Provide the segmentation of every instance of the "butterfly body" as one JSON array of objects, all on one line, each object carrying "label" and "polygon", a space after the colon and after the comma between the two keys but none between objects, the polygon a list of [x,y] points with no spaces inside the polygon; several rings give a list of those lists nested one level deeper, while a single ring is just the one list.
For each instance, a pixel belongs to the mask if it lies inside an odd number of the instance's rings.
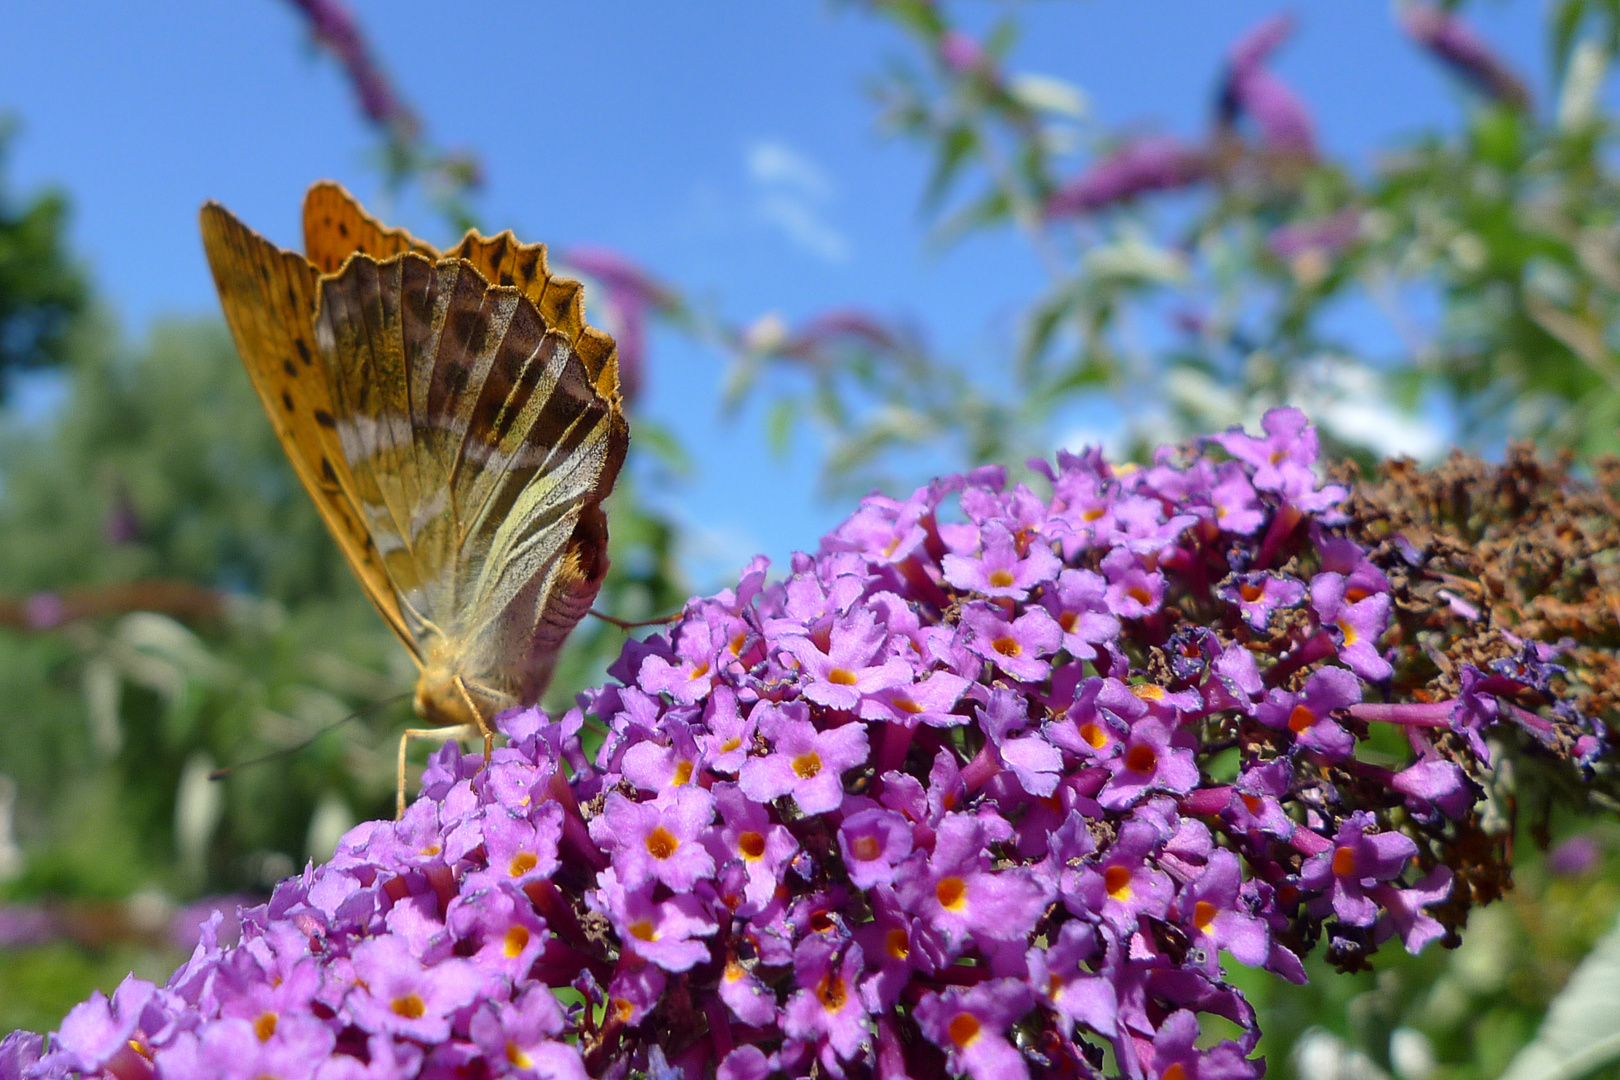
[{"label": "butterfly body", "polygon": [[202,211],[204,241],[232,334],[286,451],[368,595],[420,667],[414,705],[424,721],[489,734],[488,719],[506,707],[536,702],[550,680],[563,639],[589,609],[607,570],[607,528],[602,506],[627,450],[628,430],[619,400],[617,362],[611,339],[584,324],[580,285],[548,274],[543,245],[519,245],[508,232],[490,239],[472,233],[444,256],[401,230],[384,229],[335,184],[312,187],[305,206],[306,258],[278,249],[213,203]]}]

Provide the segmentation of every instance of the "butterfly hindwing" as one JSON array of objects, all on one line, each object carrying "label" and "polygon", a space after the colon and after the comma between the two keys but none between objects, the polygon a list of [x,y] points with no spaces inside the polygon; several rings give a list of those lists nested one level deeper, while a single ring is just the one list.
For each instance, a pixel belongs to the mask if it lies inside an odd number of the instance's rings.
[{"label": "butterfly hindwing", "polygon": [[205,248],[228,323],[244,363],[288,457],[362,587],[392,629],[415,654],[415,639],[406,626],[396,596],[364,516],[358,510],[342,452],[334,431],[335,407],[315,340],[314,326],[318,277],[308,261],[278,248],[244,225],[217,203],[208,203],[200,213]]},{"label": "butterfly hindwing", "polygon": [[380,262],[356,253],[337,275],[322,278],[315,337],[332,379],[345,464],[422,653],[449,648],[467,677],[516,700],[531,701],[545,681],[562,638],[588,607],[607,561],[599,508],[622,461],[627,434],[615,387],[605,395],[571,342],[517,286],[490,285],[471,261],[451,256],[436,262],[408,252]]},{"label": "butterfly hindwing", "polygon": [[387,227],[366,212],[342,186],[330,181],[320,181],[310,187],[304,199],[303,224],[306,256],[320,274],[335,274],[350,255],[359,252],[381,261],[406,251],[415,251],[430,259],[437,259],[439,254],[434,248],[414,238],[404,229]]}]

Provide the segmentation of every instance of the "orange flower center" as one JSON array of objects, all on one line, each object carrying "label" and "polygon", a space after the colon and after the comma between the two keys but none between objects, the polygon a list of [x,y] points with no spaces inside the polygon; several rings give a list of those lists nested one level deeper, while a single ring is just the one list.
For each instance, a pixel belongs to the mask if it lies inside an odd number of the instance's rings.
[{"label": "orange flower center", "polygon": [[1132,746],[1125,754],[1125,765],[1130,771],[1140,774],[1150,774],[1156,769],[1157,761],[1156,751],[1149,744],[1139,744]]},{"label": "orange flower center", "polygon": [[677,838],[661,825],[648,834],[645,843],[646,849],[654,858],[662,860],[670,858],[675,853],[679,846]]},{"label": "orange flower center", "polygon": [[981,1029],[980,1021],[970,1013],[963,1012],[957,1014],[948,1025],[948,1035],[955,1046],[959,1049],[965,1049],[979,1038]]},{"label": "orange flower center", "polygon": [[936,887],[936,897],[941,906],[948,910],[959,912],[965,909],[965,883],[961,877],[951,876],[942,879]]},{"label": "orange flower center", "polygon": [[253,1023],[254,1032],[261,1042],[266,1041],[273,1036],[277,1028],[278,1014],[271,1012],[264,1012]]},{"label": "orange flower center", "polygon": [[1335,852],[1332,862],[1332,869],[1337,876],[1344,877],[1354,877],[1357,870],[1357,863],[1355,850],[1348,846],[1339,846]]},{"label": "orange flower center", "polygon": [[1152,600],[1152,594],[1145,586],[1137,585],[1133,585],[1125,590],[1126,594],[1142,606],[1146,606],[1150,604]]},{"label": "orange flower center", "polygon": [[1082,738],[1095,749],[1100,749],[1108,743],[1108,736],[1101,726],[1093,722],[1087,722],[1080,727],[1080,733]]},{"label": "orange flower center", "polygon": [[1296,734],[1301,734],[1307,730],[1316,723],[1317,717],[1308,707],[1301,703],[1296,705],[1290,713],[1288,720],[1288,728]]},{"label": "orange flower center", "polygon": [[862,861],[871,861],[877,859],[881,853],[881,846],[876,837],[869,835],[864,835],[856,838],[851,847],[856,858]]},{"label": "orange flower center", "polygon": [[996,653],[1008,658],[1016,658],[1023,652],[1022,646],[1013,638],[1004,636],[993,641],[992,647]]},{"label": "orange flower center", "polygon": [[516,854],[509,863],[509,876],[516,878],[522,876],[535,868],[538,862],[538,857],[533,853],[524,851]]},{"label": "orange flower center", "polygon": [[745,858],[751,861],[756,861],[764,856],[766,845],[764,835],[756,831],[748,831],[741,834],[738,838],[738,849]]},{"label": "orange flower center", "polygon": [[1217,908],[1207,901],[1199,900],[1195,906],[1193,922],[1195,927],[1201,932],[1207,932],[1218,912]]},{"label": "orange flower center", "polygon": [[646,942],[652,942],[657,940],[656,931],[651,921],[647,919],[643,919],[630,924],[628,928],[632,936],[639,940]]},{"label": "orange flower center", "polygon": [[835,974],[830,974],[817,983],[816,992],[818,998],[828,1012],[837,1012],[843,1007],[847,999],[847,991],[846,986],[842,978]]},{"label": "orange flower center", "polygon": [[889,931],[885,939],[886,950],[889,956],[896,959],[906,959],[909,955],[909,943],[908,936],[905,930],[901,928],[894,928]]},{"label": "orange flower center", "polygon": [[814,750],[793,758],[792,765],[794,773],[802,779],[811,779],[818,775],[822,767],[822,762],[818,754]]},{"label": "orange flower center", "polygon": [[394,999],[390,1005],[391,1011],[401,1017],[408,1019],[417,1019],[425,1015],[425,1004],[417,994],[412,993]]},{"label": "orange flower center", "polygon": [[1015,577],[1008,569],[998,569],[987,575],[990,585],[997,588],[1004,588],[1011,587],[1015,581]]},{"label": "orange flower center", "polygon": [[530,931],[519,924],[510,928],[506,933],[504,939],[503,952],[507,958],[514,959],[521,955],[529,943],[531,936]]},{"label": "orange flower center", "polygon": [[676,767],[672,780],[674,786],[684,785],[689,782],[694,770],[693,762],[682,760]]},{"label": "orange flower center", "polygon": [[1132,897],[1131,882],[1131,873],[1129,869],[1120,865],[1114,865],[1107,868],[1104,873],[1105,888],[1109,896],[1116,901],[1125,902]]},{"label": "orange flower center", "polygon": [[1264,590],[1262,586],[1249,583],[1244,583],[1239,586],[1239,592],[1243,601],[1251,603],[1261,598],[1264,594]]},{"label": "orange flower center", "polygon": [[844,668],[834,668],[829,673],[827,678],[829,683],[848,686],[856,684],[858,680],[854,673]]}]

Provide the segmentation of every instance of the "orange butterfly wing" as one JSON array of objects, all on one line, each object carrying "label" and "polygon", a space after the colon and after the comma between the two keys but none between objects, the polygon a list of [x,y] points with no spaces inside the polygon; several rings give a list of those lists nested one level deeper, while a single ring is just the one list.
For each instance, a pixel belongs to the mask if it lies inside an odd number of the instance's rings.
[{"label": "orange butterfly wing", "polygon": [[320,274],[329,275],[337,273],[349,255],[360,252],[382,260],[407,251],[414,251],[436,261],[440,256],[436,249],[412,236],[403,228],[389,228],[365,211],[341,185],[331,181],[319,181],[311,186],[305,197],[303,211],[303,226],[306,256]]},{"label": "orange butterfly wing", "polygon": [[395,634],[417,656],[416,642],[407,628],[393,588],[353,494],[353,484],[332,426],[334,408],[326,375],[319,359],[314,330],[318,274],[303,257],[281,250],[244,225],[217,203],[210,202],[200,211],[203,240],[224,312],[239,352],[283,448],[362,587]]}]

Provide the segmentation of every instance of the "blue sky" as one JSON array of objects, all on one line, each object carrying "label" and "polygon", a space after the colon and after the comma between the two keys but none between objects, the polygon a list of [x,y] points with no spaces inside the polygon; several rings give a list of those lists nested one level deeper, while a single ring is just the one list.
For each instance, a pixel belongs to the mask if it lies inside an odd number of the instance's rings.
[{"label": "blue sky", "polygon": [[[826,307],[856,304],[917,320],[945,353],[966,360],[997,355],[1012,333],[1009,316],[1044,280],[1025,247],[1009,237],[978,239],[942,255],[926,246],[917,202],[928,162],[916,147],[879,137],[864,80],[905,47],[897,33],[852,5],[817,0],[452,4],[397,0],[351,0],[384,65],[440,145],[469,147],[481,158],[489,181],[476,209],[487,224],[562,247],[583,242],[616,247],[697,298],[742,321],[775,310],[791,323]],[[49,182],[73,201],[73,242],[129,335],[140,336],[155,318],[217,311],[196,231],[196,208],[215,197],[276,242],[297,247],[300,195],[314,178],[337,178],[392,221],[445,242],[442,224],[420,203],[379,208],[379,177],[367,160],[376,144],[335,64],[311,49],[303,22],[285,0],[182,0],[161,4],[10,0],[0,45],[0,107],[24,125],[12,148],[12,179],[25,191]],[[1207,123],[1209,95],[1226,48],[1243,30],[1283,5],[1242,0],[1078,0],[1021,5],[1025,33],[1012,66],[1063,78],[1085,89],[1095,121],[1196,135]],[[717,405],[723,359],[669,337],[656,337],[644,410],[684,439],[699,475],[666,499],[703,539],[693,558],[705,578],[761,549],[780,562],[793,547],[807,547],[849,507],[815,502],[815,447],[806,441],[784,462],[770,458],[757,414],[722,422]],[[1446,74],[1403,39],[1382,1],[1295,3],[1301,30],[1273,65],[1312,107],[1326,148],[1365,166],[1376,148],[1424,127],[1456,123],[1462,94]],[[1528,76],[1548,108],[1540,1],[1471,4],[1470,18]],[[959,4],[970,25],[985,25],[1002,5]]]}]

